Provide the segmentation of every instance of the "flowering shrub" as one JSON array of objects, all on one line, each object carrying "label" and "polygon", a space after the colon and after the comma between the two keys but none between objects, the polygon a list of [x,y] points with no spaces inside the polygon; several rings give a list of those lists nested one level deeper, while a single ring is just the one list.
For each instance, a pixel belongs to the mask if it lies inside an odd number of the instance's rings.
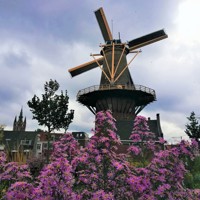
[{"label": "flowering shrub", "polygon": [[18,181],[30,181],[32,177],[31,176],[27,165],[19,165],[18,163],[14,162],[6,162],[6,154],[2,152],[0,152],[0,197],[4,197],[3,196],[6,191],[11,185],[12,184]]},{"label": "flowering shrub", "polygon": [[73,158],[79,154],[79,146],[78,142],[75,139],[71,133],[67,133],[62,136],[59,141],[54,142],[53,147],[53,152],[51,156],[51,159],[52,161],[57,159],[58,158],[62,157],[67,159],[70,163],[71,162]]},{"label": "flowering shrub", "polygon": [[138,175],[142,180],[145,180],[145,184],[141,183],[143,190],[141,194],[139,199],[193,199],[194,195],[193,191],[184,188],[183,182],[186,171],[185,166],[183,160],[188,157],[192,159],[194,158],[195,146],[190,144],[188,142],[182,141],[179,145],[169,150],[165,150],[158,152],[150,163],[146,168],[141,168],[137,169]]},{"label": "flowering shrub", "polygon": [[130,138],[132,140],[132,144],[129,148],[128,150],[132,156],[133,160],[140,163],[141,166],[146,166],[155,152],[157,152],[165,141],[164,142],[163,138],[160,138],[159,141],[156,141],[156,137],[154,133],[150,132],[149,126],[148,126],[146,117],[140,116],[136,116],[135,120],[134,121],[133,131],[132,132]]},{"label": "flowering shrub", "polygon": [[[115,120],[112,116],[110,111],[105,112],[101,112],[97,113],[96,118],[96,126],[94,132],[94,136],[90,140],[86,148],[82,151],[80,155],[75,158],[72,162],[73,169],[75,170],[76,181],[74,187],[75,190],[83,195],[83,199],[101,199],[100,197],[104,196],[104,199],[132,199],[132,193],[129,185],[127,181],[127,178],[131,173],[128,162],[125,161],[124,157],[115,153],[117,146],[120,142],[116,134]],[[93,197],[96,196],[96,198]]]},{"label": "flowering shrub", "polygon": [[[130,153],[135,156],[142,157],[142,162],[149,159],[147,164],[142,167],[135,167],[129,164],[125,155],[120,154],[116,154],[117,147],[122,144],[116,134],[115,121],[110,111],[96,113],[96,126],[92,136],[86,147],[80,150],[77,143],[70,133],[65,135],[59,141],[54,143],[54,151],[51,157],[51,162],[42,169],[39,175],[35,180],[31,178],[27,165],[17,165],[17,163],[7,163],[6,158],[4,153],[0,152],[0,188],[1,194],[0,198],[4,198],[10,200],[18,199],[23,200],[91,200],[135,200],[163,200],[167,199],[172,200],[195,199],[199,199],[200,195],[199,190],[192,190],[185,187],[184,182],[184,178],[187,171],[187,166],[191,160],[195,159],[198,146],[195,141],[190,142],[184,141],[168,150],[158,150],[155,144],[154,135],[150,132],[146,123],[146,119],[140,116],[136,119],[131,137],[133,144],[129,149]],[[148,156],[147,151],[153,153],[150,160]],[[165,141],[160,140],[161,143]]]},{"label": "flowering shrub", "polygon": [[[6,154],[4,152],[0,151],[0,177],[1,175],[4,171],[4,166],[6,162]],[[2,182],[4,181],[0,181],[0,200],[2,196],[3,198],[3,196],[6,191],[7,187],[6,188],[5,183]]]},{"label": "flowering shrub", "polygon": [[14,200],[18,199],[21,200],[25,200],[29,199],[30,200],[34,199],[35,193],[36,192],[34,186],[32,184],[25,182],[17,182],[13,184],[8,190],[6,194],[6,199],[9,200]]},{"label": "flowering shrub", "polygon": [[70,199],[71,200],[79,200],[81,196],[82,195],[76,195],[72,190],[73,180],[74,182],[73,177],[71,171],[71,167],[68,162],[65,158],[58,158],[58,159],[52,162],[45,167],[41,172],[38,178],[38,180],[35,184],[35,186],[29,183],[25,182],[17,182],[12,185],[11,186],[8,190],[6,194],[6,198],[9,200],[19,199],[22,200],[28,200],[26,199],[35,200],[62,200],[60,199],[66,200]]},{"label": "flowering shrub", "polygon": [[98,191],[93,193],[91,199],[92,200],[113,200],[114,198],[113,194],[112,193],[112,192],[107,193],[103,190],[98,190]]},{"label": "flowering shrub", "polygon": [[33,157],[28,160],[27,161],[28,167],[30,168],[30,172],[34,179],[35,178],[37,177],[44,166],[45,162],[45,159],[41,157]]},{"label": "flowering shrub", "polygon": [[6,154],[2,151],[0,151],[0,172],[2,172],[2,169],[4,165],[6,162]]},{"label": "flowering shrub", "polygon": [[72,190],[73,180],[74,182],[73,177],[71,173],[71,167],[69,163],[66,158],[61,157],[52,162],[45,167],[41,172],[41,173],[38,178],[39,185],[37,187],[37,198],[35,199],[46,199],[50,200],[59,199],[63,199],[78,200],[79,196],[75,195]]}]

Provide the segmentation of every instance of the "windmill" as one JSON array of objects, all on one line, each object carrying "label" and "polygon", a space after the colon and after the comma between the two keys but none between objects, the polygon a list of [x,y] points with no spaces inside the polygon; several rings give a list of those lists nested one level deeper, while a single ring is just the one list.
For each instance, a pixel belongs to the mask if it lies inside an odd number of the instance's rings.
[{"label": "windmill", "polygon": [[[94,12],[102,34],[105,44],[99,46],[101,49],[99,54],[91,54],[93,60],[68,70],[72,77],[79,75],[97,67],[101,69],[102,73],[100,83],[100,85],[96,85],[79,91],[77,95],[77,101],[86,106],[92,113],[96,114],[96,112],[111,109],[114,117],[115,117],[118,130],[118,134],[122,140],[129,139],[129,135],[130,135],[134,117],[148,104],[156,100],[155,90],[139,85],[135,85],[133,81],[128,67],[130,64],[141,51],[137,49],[142,47],[166,38],[168,38],[163,29],[138,38],[137,38],[125,43],[122,43],[120,38],[114,40],[111,32],[102,7],[100,8]],[[127,55],[131,53],[133,56],[129,62],[127,62]]]}]

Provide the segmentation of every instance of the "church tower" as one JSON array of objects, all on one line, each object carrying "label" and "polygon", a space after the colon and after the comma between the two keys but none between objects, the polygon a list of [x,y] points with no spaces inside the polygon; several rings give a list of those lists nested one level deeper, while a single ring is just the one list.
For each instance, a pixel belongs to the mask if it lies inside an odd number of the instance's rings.
[{"label": "church tower", "polygon": [[26,117],[23,121],[23,111],[21,108],[20,114],[18,118],[18,119],[17,121],[17,117],[15,117],[13,125],[13,131],[25,131],[26,127]]}]

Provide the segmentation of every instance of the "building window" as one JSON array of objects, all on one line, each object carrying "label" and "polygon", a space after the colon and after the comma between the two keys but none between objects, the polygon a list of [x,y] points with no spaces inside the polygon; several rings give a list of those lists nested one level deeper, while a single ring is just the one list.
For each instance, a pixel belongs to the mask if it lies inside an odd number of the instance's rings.
[{"label": "building window", "polygon": [[39,142],[40,140],[40,136],[41,138],[40,134],[37,134],[37,138]]},{"label": "building window", "polygon": [[51,138],[52,141],[55,141],[55,135],[52,135]]},{"label": "building window", "polygon": [[41,150],[41,144],[37,144],[37,150]]},{"label": "building window", "polygon": [[31,140],[21,140],[21,145],[31,145]]},{"label": "building window", "polygon": [[43,143],[43,149],[47,149],[48,146],[47,143]]}]

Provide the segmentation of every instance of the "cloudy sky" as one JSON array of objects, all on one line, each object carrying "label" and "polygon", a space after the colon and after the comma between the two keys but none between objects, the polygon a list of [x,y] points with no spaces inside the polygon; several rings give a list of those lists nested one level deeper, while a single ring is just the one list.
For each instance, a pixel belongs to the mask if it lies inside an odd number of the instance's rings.
[{"label": "cloudy sky", "polygon": [[68,74],[68,69],[91,60],[90,53],[100,53],[99,44],[104,42],[94,14],[99,7],[103,7],[109,24],[112,28],[113,36],[117,39],[119,31],[123,43],[133,39],[164,28],[168,35],[167,39],[142,48],[142,53],[134,60],[129,68],[135,83],[149,87],[156,91],[157,101],[148,105],[140,114],[155,119],[157,113],[160,113],[161,125],[166,139],[171,140],[181,137],[185,137],[184,131],[187,121],[186,117],[193,111],[200,116],[200,38],[200,0],[169,0],[165,1],[155,0],[148,1],[144,0],[128,0],[124,1],[100,0],[36,0],[32,1],[22,0],[0,0],[0,124],[5,124],[7,130],[11,130],[14,118],[20,111],[22,107],[27,120],[27,130],[34,130],[38,128],[37,121],[32,120],[32,115],[26,103],[35,95],[40,96],[43,92],[43,84],[51,79],[59,81],[61,90],[67,90],[70,100],[69,108],[75,110],[75,121],[70,125],[69,130],[84,131],[89,132],[94,125],[94,117],[89,110],[76,102],[76,95],[79,90],[90,86],[99,84],[101,72],[98,68],[73,78]]}]

